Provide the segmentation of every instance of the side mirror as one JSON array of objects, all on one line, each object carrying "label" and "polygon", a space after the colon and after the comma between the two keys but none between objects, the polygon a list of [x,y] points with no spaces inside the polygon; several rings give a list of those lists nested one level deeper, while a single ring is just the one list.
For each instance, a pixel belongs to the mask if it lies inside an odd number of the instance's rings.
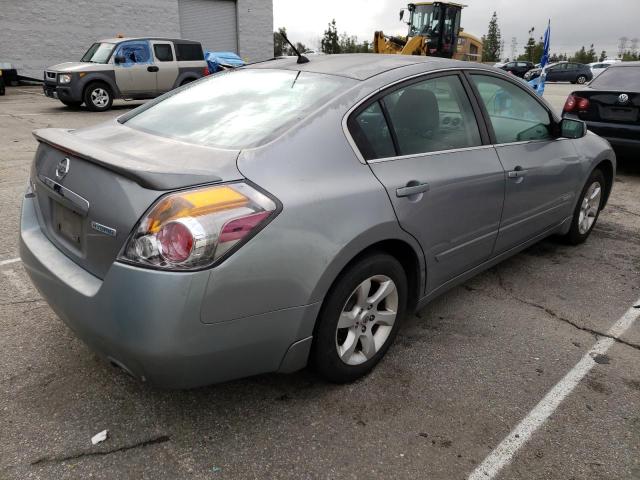
[{"label": "side mirror", "polygon": [[400,9],[399,16],[399,20],[402,21],[404,17],[404,13],[405,11],[403,8],[401,11]]},{"label": "side mirror", "polygon": [[119,64],[126,63],[126,60],[124,56],[122,55],[116,55],[114,58],[114,62],[115,64]]},{"label": "side mirror", "polygon": [[568,118],[564,118],[560,123],[560,136],[564,138],[577,139],[585,137],[587,133],[587,126],[585,122],[578,120]]}]

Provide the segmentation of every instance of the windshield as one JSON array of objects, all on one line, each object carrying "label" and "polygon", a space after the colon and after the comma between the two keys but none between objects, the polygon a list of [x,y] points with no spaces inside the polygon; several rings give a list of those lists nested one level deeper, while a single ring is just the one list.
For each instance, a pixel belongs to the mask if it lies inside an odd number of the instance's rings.
[{"label": "windshield", "polygon": [[183,141],[224,148],[240,149],[254,147],[276,137],[296,122],[304,118],[335,96],[339,90],[343,90],[357,82],[347,78],[313,73],[284,70],[252,69],[242,69],[213,75],[135,111],[134,116],[124,119],[125,125],[155,134],[178,139]]},{"label": "windshield", "polygon": [[409,36],[414,36],[418,35],[431,36],[439,34],[439,27],[442,8],[440,6],[434,5],[424,5],[422,6],[416,6],[412,16],[410,25]]},{"label": "windshield", "polygon": [[94,43],[82,57],[81,62],[86,62],[106,64],[114,48],[114,44],[108,43]]},{"label": "windshield", "polygon": [[616,90],[620,90],[627,91],[631,90],[640,92],[640,66],[629,67],[625,66],[623,67],[618,67],[608,68],[601,73],[596,79],[592,81],[590,85],[599,89]]}]

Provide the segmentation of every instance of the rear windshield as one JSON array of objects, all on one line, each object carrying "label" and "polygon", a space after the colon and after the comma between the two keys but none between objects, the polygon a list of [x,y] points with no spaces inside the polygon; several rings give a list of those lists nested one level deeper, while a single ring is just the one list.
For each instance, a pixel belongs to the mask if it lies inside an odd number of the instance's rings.
[{"label": "rear windshield", "polygon": [[114,44],[108,43],[94,43],[82,57],[81,62],[87,62],[105,64],[108,60],[114,47]]},{"label": "rear windshield", "polygon": [[182,43],[175,43],[176,55],[178,61],[200,61],[204,60],[204,56],[203,52],[202,47],[199,43],[190,44]]},{"label": "rear windshield", "polygon": [[629,90],[640,91],[640,66],[636,67],[626,67],[618,67],[608,68],[597,77],[591,84],[591,86],[601,89],[614,90]]},{"label": "rear windshield", "polygon": [[133,112],[132,117],[122,119],[127,126],[188,142],[223,148],[239,149],[257,146],[277,136],[298,121],[304,118],[331,99],[338,91],[354,84],[354,80],[336,76],[284,70],[244,69],[220,73],[206,78],[160,100]]}]

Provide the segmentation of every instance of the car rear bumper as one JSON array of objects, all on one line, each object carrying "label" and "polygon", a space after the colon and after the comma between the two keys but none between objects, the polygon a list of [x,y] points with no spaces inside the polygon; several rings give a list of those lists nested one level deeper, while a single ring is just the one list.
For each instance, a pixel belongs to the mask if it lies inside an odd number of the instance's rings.
[{"label": "car rear bumper", "polygon": [[210,271],[187,273],[162,272],[115,263],[102,281],[77,265],[56,248],[43,233],[38,224],[32,198],[24,198],[21,219],[20,252],[25,268],[36,287],[57,315],[94,351],[138,378],[165,388],[189,388],[274,371],[295,371],[306,364],[311,342],[311,337],[300,338],[301,326],[317,316],[320,303],[261,314],[225,322],[206,324],[201,321],[201,306]]},{"label": "car rear bumper", "polygon": [[598,122],[586,122],[589,130],[606,139],[615,148],[636,149],[640,149],[640,125],[615,124]]}]

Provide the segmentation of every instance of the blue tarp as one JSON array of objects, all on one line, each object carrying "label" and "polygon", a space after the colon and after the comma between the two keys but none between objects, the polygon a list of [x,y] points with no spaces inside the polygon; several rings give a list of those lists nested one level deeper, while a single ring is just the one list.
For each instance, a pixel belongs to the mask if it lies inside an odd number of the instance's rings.
[{"label": "blue tarp", "polygon": [[220,71],[222,66],[235,68],[243,66],[246,64],[238,55],[232,52],[213,52],[207,51],[205,54],[205,59],[208,65],[209,71],[213,73]]},{"label": "blue tarp", "polygon": [[133,41],[120,44],[114,55],[117,56],[122,56],[125,58],[125,62],[120,64],[120,66],[129,67],[135,64],[149,64],[153,63],[149,43],[145,41]]}]

